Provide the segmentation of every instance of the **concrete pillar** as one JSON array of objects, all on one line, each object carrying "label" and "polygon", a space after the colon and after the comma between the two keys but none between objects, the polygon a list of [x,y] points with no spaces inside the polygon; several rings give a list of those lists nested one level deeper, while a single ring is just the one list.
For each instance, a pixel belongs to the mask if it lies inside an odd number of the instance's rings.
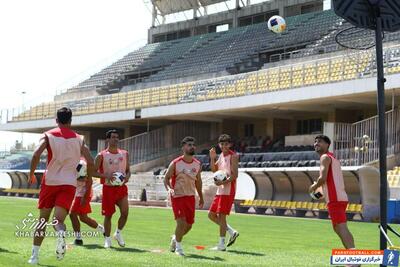
[{"label": "concrete pillar", "polygon": [[336,122],[336,110],[333,110],[328,112],[328,117],[327,121],[330,122]]},{"label": "concrete pillar", "polygon": [[333,8],[333,5],[332,0],[324,0],[323,3],[323,10],[328,10]]},{"label": "concrete pillar", "polygon": [[130,126],[126,126],[128,127],[124,127],[124,139],[127,138],[131,137],[132,136],[131,131],[131,130]]},{"label": "concrete pillar", "polygon": [[198,8],[197,7],[193,9],[193,18],[196,19],[198,18]]},{"label": "concrete pillar", "polygon": [[155,5],[153,4],[152,19],[152,27],[155,27],[155,24],[157,16],[157,11]]},{"label": "concrete pillar", "polygon": [[239,0],[236,0],[236,8],[234,10],[233,15],[232,28],[237,28],[238,26],[238,12],[240,8]]},{"label": "concrete pillar", "polygon": [[280,4],[279,7],[279,15],[283,17],[285,17],[285,9],[284,5]]},{"label": "concrete pillar", "polygon": [[266,124],[266,132],[267,136],[270,136],[271,138],[272,139],[274,135],[274,122],[273,124],[274,119],[272,118],[268,118]]}]

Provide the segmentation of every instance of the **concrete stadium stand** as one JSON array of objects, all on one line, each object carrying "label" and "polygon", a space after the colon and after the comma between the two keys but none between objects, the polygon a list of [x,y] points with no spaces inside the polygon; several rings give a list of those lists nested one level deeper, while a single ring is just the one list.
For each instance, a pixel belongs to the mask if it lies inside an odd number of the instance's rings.
[{"label": "concrete stadium stand", "polygon": [[[261,200],[272,200],[295,201],[314,202],[308,194],[308,188],[319,177],[319,167],[294,167],[292,168],[243,168],[239,169],[240,174],[238,180],[245,176],[253,181],[253,183],[247,183],[249,187],[255,187],[255,192],[254,199]],[[342,167],[346,191],[349,198],[349,203],[362,204],[363,209],[361,214],[365,221],[371,221],[379,216],[379,173],[376,168],[368,166],[356,166],[352,167]],[[235,210],[238,212],[248,212],[249,208],[240,206],[239,202],[245,198],[238,196],[243,195],[242,190],[248,190],[242,186],[238,186],[235,204]],[[254,207],[257,214],[265,214],[266,208]],[[275,211],[276,215],[283,215],[287,209],[282,208]],[[296,216],[304,216],[306,211],[300,210],[296,210]],[[328,216],[327,212],[320,212],[318,217],[325,218]]]},{"label": "concrete stadium stand", "polygon": [[10,170],[2,173],[2,179],[9,179],[9,181],[2,183],[10,188],[5,187],[2,189],[3,193],[9,196],[13,195],[16,196],[22,196],[26,197],[28,196],[37,197],[39,188],[40,188],[40,184],[44,171],[39,171],[35,172],[36,177],[38,182],[31,184],[28,183],[29,174],[29,170]]}]

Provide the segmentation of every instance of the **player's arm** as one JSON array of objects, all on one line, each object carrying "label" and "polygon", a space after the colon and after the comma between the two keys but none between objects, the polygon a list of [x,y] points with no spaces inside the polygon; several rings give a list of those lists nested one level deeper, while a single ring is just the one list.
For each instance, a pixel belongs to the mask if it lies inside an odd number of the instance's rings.
[{"label": "player's arm", "polygon": [[316,182],[316,183],[310,186],[309,191],[310,193],[315,191],[317,188],[321,186],[326,182],[329,169],[331,162],[330,156],[324,155],[321,157],[320,174],[320,175]]},{"label": "player's arm", "polygon": [[164,178],[164,185],[166,189],[171,195],[172,197],[174,192],[172,186],[171,188],[170,180],[172,176],[175,171],[175,165],[172,161],[168,168]]},{"label": "player's arm", "polygon": [[217,158],[216,160],[217,156],[216,151],[214,147],[212,147],[209,152],[210,160],[210,167],[212,172],[214,172],[218,171]]},{"label": "player's arm", "polygon": [[203,208],[204,202],[202,191],[202,187],[201,170],[201,166],[200,169],[196,177],[195,186],[196,186],[196,190],[199,196],[199,207],[202,208]]},{"label": "player's arm", "polygon": [[95,170],[94,169],[94,161],[92,156],[91,155],[90,151],[88,147],[85,143],[84,141],[83,141],[81,149],[81,155],[85,158],[87,165],[87,177],[91,179],[92,179]]},{"label": "player's arm", "polygon": [[236,180],[238,176],[238,167],[239,157],[237,154],[233,154],[231,157],[231,175],[224,181],[216,182],[217,185],[219,185],[231,183],[231,182]]},{"label": "player's arm", "polygon": [[93,176],[96,177],[101,178],[108,179],[105,174],[99,172],[100,167],[103,161],[103,156],[100,154],[98,154],[95,159],[94,166],[94,172]]},{"label": "player's arm", "polygon": [[124,183],[128,183],[131,176],[129,156],[129,154],[127,151],[126,160],[126,164],[125,171],[126,177],[125,175]]},{"label": "player's arm", "polygon": [[30,174],[29,176],[28,183],[35,183],[36,181],[35,173],[37,165],[39,164],[40,158],[41,155],[46,148],[48,143],[47,144],[47,139],[45,136],[41,138],[38,146],[33,153],[33,154],[30,166]]}]

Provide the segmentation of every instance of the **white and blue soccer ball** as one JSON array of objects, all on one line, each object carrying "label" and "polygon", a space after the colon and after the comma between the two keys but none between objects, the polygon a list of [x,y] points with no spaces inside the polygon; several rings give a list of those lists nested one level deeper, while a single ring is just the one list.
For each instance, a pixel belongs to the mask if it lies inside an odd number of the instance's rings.
[{"label": "white and blue soccer ball", "polygon": [[121,172],[114,172],[112,176],[115,179],[111,180],[111,184],[114,186],[121,186],[123,184],[125,177],[125,175]]},{"label": "white and blue soccer ball", "polygon": [[318,187],[315,191],[310,193],[310,197],[315,200],[320,200],[324,198],[323,190],[322,187]]},{"label": "white and blue soccer ball", "polygon": [[80,160],[80,161],[77,166],[76,168],[77,172],[77,178],[83,178],[87,176],[87,164],[84,160]]},{"label": "white and blue soccer ball", "polygon": [[227,180],[228,176],[226,172],[222,170],[219,170],[213,174],[213,177],[214,181],[223,181]]},{"label": "white and blue soccer ball", "polygon": [[281,33],[285,31],[286,29],[286,23],[285,19],[280,16],[275,15],[277,16],[272,16],[268,21],[268,26],[269,30],[275,33]]}]

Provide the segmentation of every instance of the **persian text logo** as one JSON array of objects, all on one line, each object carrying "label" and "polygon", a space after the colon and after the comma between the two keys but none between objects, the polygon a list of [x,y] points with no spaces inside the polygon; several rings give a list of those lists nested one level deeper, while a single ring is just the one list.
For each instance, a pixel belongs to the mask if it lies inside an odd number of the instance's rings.
[{"label": "persian text logo", "polygon": [[22,231],[24,230],[26,231],[38,229],[38,230],[43,229],[47,226],[53,226],[58,224],[58,220],[55,218],[50,222],[45,222],[47,221],[43,218],[40,218],[34,217],[32,213],[30,213],[23,219],[22,220],[20,225],[18,225],[17,223],[16,228],[18,231]]}]

